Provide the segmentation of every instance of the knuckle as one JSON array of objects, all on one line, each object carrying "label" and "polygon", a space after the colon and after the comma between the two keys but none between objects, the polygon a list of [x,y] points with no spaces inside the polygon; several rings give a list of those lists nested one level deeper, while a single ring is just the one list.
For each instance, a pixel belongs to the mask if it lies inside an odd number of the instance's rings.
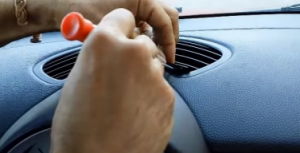
[{"label": "knuckle", "polygon": [[170,11],[169,9],[170,13],[172,19],[177,19],[179,15],[179,12],[177,11],[178,10],[172,7],[170,7]]},{"label": "knuckle", "polygon": [[141,2],[140,6],[148,6],[153,7],[156,2],[155,0],[154,1],[152,0],[140,0],[140,4]]},{"label": "knuckle", "polygon": [[129,13],[131,12],[124,8],[118,8],[114,10],[113,11],[113,12],[122,13]]},{"label": "knuckle", "polygon": [[95,28],[88,38],[88,40],[82,45],[87,46],[89,46],[89,49],[86,49],[86,52],[92,53],[90,54],[96,57],[94,58],[99,58],[99,57],[111,55],[115,54],[115,51],[118,49],[117,46],[119,44],[119,40],[115,35],[114,37],[113,33],[107,30],[103,30],[101,29]]},{"label": "knuckle", "polygon": [[[125,59],[129,59],[125,61],[129,62],[126,64],[130,64],[137,65],[137,63],[139,63],[143,62],[146,58],[147,57],[144,52],[145,48],[145,47],[142,43],[133,41],[132,40],[124,39],[119,39],[118,43],[117,43],[119,47],[118,48],[123,51],[119,52],[119,54],[123,54],[121,56]],[[132,60],[133,59],[135,60]]]},{"label": "knuckle", "polygon": [[117,8],[115,11],[115,13],[119,15],[120,14],[132,15],[132,12],[124,8]]},{"label": "knuckle", "polygon": [[112,41],[113,35],[112,33],[107,30],[103,30],[103,29],[96,28],[94,32],[93,33],[94,40],[98,40],[97,41],[101,40],[101,42],[107,43]]},{"label": "knuckle", "polygon": [[143,41],[136,41],[131,47],[131,52],[134,57],[139,59],[144,60],[147,58],[147,53],[146,55],[147,51],[148,53],[147,48]]},{"label": "knuckle", "polygon": [[[129,10],[122,8],[118,8],[114,10],[106,15],[102,20],[102,21],[111,20],[112,18],[116,18],[125,16],[133,16],[131,12]],[[121,16],[120,15],[121,13]]]},{"label": "knuckle", "polygon": [[161,26],[160,29],[155,29],[156,34],[158,35],[158,39],[164,39],[164,35],[161,35],[164,33],[160,33],[164,30],[171,32],[172,30],[172,20],[171,19],[167,19]]},{"label": "knuckle", "polygon": [[167,83],[165,84],[167,84],[166,87],[167,85],[165,92],[165,98],[167,99],[165,99],[167,106],[172,107],[173,107],[173,106],[175,103],[175,99],[174,92],[171,86]]},{"label": "knuckle", "polygon": [[171,18],[167,20],[166,23],[165,28],[170,27],[172,27],[172,23],[173,19]]},{"label": "knuckle", "polygon": [[143,45],[137,44],[130,44],[125,46],[124,47],[122,52],[119,52],[122,54],[122,58],[125,63],[125,65],[129,66],[131,69],[138,70],[142,69],[145,71],[147,71],[149,66],[149,56],[148,58],[144,51],[145,47]]}]

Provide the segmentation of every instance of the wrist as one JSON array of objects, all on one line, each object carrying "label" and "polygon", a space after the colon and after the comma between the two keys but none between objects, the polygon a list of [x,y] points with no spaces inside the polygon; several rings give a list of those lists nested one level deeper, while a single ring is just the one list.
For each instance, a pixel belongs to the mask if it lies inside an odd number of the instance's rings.
[{"label": "wrist", "polygon": [[53,31],[60,30],[55,27],[56,23],[55,24],[55,19],[54,15],[55,9],[56,8],[52,7],[54,1],[56,1],[57,0],[53,0],[53,2],[49,0],[44,0],[40,1],[36,0],[27,0],[26,10],[28,15],[27,22],[28,20],[28,26],[31,27],[35,27],[40,30],[38,31],[41,32],[49,31]]},{"label": "wrist", "polygon": [[[121,6],[112,6],[105,4],[106,0],[91,0],[87,1],[83,0],[54,0],[55,2],[55,11],[53,16],[55,17],[55,27],[59,29],[60,29],[61,22],[62,20],[68,13],[73,12],[77,12],[81,13],[84,17],[92,22],[92,23],[97,24],[101,21],[102,17],[108,13],[115,8],[122,7],[122,1],[119,2]],[[102,3],[100,2],[103,1]],[[98,4],[100,3],[101,5]]]},{"label": "wrist", "polygon": [[54,0],[55,5],[54,3],[55,10],[53,14],[55,26],[56,29],[60,29],[61,23],[63,19],[68,13],[73,12],[78,12],[84,15],[86,13],[83,13],[87,10],[92,9],[87,7],[86,7],[88,2],[80,0]]}]

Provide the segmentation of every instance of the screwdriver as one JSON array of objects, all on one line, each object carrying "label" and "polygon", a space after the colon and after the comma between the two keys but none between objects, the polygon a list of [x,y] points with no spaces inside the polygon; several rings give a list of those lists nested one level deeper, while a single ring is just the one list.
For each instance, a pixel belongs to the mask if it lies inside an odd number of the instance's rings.
[{"label": "screwdriver", "polygon": [[90,21],[85,19],[80,13],[76,12],[71,12],[64,17],[61,24],[61,32],[64,37],[68,40],[72,41],[77,40],[82,42],[86,39],[90,32],[94,29],[95,25]]},{"label": "screwdriver", "polygon": [[[81,42],[85,42],[84,41],[92,30],[96,27],[92,22],[84,18],[80,13],[76,12],[71,12],[64,17],[61,24],[61,32],[64,37],[65,38],[70,41],[74,41],[76,40]],[[187,70],[181,68],[173,64],[169,64],[163,63],[166,71],[167,71],[172,74],[179,75],[186,73]]]},{"label": "screwdriver", "polygon": [[[76,12],[71,12],[64,17],[61,24],[61,32],[64,37],[68,40],[72,41],[76,40],[82,42],[86,39],[88,35],[96,26],[90,21],[84,18],[80,13]],[[134,37],[136,37],[138,34],[135,33]]]}]

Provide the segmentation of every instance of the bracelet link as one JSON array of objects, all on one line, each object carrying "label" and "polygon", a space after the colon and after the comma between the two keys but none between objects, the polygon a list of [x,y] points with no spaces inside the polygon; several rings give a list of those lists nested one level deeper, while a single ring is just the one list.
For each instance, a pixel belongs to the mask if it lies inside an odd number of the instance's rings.
[{"label": "bracelet link", "polygon": [[28,24],[27,17],[27,12],[25,8],[26,6],[26,0],[15,0],[15,13],[17,20],[18,25],[23,26],[27,25]]}]

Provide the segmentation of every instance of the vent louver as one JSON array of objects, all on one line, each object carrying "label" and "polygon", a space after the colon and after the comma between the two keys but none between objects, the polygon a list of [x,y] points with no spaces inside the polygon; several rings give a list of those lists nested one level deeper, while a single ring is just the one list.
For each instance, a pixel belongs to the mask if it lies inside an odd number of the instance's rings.
[{"label": "vent louver", "polygon": [[[199,43],[186,40],[180,40],[177,44],[176,56],[176,60],[175,64],[168,64],[166,70],[172,70],[172,73],[185,74],[198,69],[202,68],[211,64],[219,60],[222,56],[222,52],[214,48],[204,44]],[[60,80],[66,79],[68,75],[73,67],[79,53],[79,51],[73,51],[75,52],[68,53],[53,59],[46,63],[43,67],[44,72],[51,77]]]},{"label": "vent louver", "polygon": [[78,56],[79,52],[80,51],[76,51],[74,52],[68,53],[61,56],[53,59],[46,63],[43,67],[43,71],[48,75],[53,78],[60,80],[66,79],[74,65]]},{"label": "vent louver", "polygon": [[186,73],[202,68],[211,64],[215,62],[221,58],[222,57],[222,53],[218,50],[216,49],[203,44],[193,42],[189,41],[181,40],[177,43],[176,50],[176,59],[175,63],[173,67],[175,66],[175,68],[183,70],[185,74]]}]

